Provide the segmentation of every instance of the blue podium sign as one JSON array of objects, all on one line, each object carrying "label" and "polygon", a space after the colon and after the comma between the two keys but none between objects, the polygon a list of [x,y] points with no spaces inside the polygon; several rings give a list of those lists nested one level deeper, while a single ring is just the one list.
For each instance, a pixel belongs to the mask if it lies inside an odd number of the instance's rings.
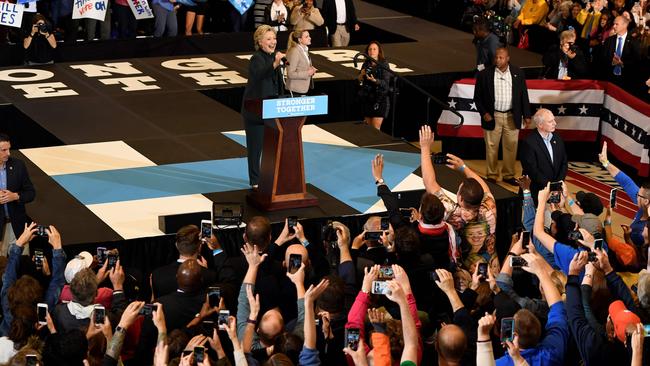
[{"label": "blue podium sign", "polygon": [[265,119],[319,115],[328,114],[328,96],[324,95],[319,95],[317,96],[310,96],[290,98],[269,99],[263,100],[262,111],[262,118]]}]

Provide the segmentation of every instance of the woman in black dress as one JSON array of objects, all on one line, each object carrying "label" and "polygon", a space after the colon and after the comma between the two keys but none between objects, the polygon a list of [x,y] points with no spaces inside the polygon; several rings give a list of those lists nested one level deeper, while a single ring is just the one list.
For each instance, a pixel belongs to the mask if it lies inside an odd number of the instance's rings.
[{"label": "woman in black dress", "polygon": [[365,123],[379,130],[383,121],[387,117],[389,110],[389,91],[390,73],[378,66],[378,64],[388,67],[381,45],[376,41],[371,41],[364,51],[377,62],[369,59],[363,63],[358,79],[360,87],[359,94]]},{"label": "woman in black dress", "polygon": [[252,188],[256,189],[259,181],[260,167],[264,136],[264,122],[261,118],[261,112],[259,107],[260,99],[277,96],[282,92],[282,74],[280,68],[281,61],[286,54],[276,51],[276,31],[268,25],[260,25],[254,33],[255,51],[249,62],[248,82],[244,91],[241,114],[244,120],[248,158],[249,181]]}]

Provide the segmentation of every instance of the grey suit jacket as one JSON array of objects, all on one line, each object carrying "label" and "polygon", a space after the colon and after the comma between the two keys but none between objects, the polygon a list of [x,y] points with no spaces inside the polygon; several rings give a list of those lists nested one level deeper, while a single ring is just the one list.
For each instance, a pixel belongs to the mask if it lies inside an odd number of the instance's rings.
[{"label": "grey suit jacket", "polygon": [[298,44],[288,51],[286,57],[289,63],[287,67],[287,75],[286,88],[295,93],[299,93],[303,94],[307,93],[310,88],[312,78],[309,74],[310,61],[307,58],[305,54]]}]

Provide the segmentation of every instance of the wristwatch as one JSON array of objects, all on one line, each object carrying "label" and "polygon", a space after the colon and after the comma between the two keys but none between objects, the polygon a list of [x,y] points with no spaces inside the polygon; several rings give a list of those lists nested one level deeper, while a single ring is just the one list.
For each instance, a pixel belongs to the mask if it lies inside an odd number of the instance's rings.
[{"label": "wristwatch", "polygon": [[122,332],[126,333],[126,328],[124,328],[118,325],[115,330],[116,334],[118,332]]},{"label": "wristwatch", "polygon": [[385,184],[383,178],[379,178],[381,179],[376,180],[375,184],[378,185],[380,185]]}]

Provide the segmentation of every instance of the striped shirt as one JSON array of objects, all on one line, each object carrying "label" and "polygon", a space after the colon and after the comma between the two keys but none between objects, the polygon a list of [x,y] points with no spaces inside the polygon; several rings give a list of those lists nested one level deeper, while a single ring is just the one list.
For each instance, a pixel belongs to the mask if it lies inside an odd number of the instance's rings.
[{"label": "striped shirt", "polygon": [[512,110],[512,79],[510,71],[508,66],[505,72],[501,72],[498,68],[495,68],[494,83],[495,104],[494,105],[495,111],[506,112]]}]

